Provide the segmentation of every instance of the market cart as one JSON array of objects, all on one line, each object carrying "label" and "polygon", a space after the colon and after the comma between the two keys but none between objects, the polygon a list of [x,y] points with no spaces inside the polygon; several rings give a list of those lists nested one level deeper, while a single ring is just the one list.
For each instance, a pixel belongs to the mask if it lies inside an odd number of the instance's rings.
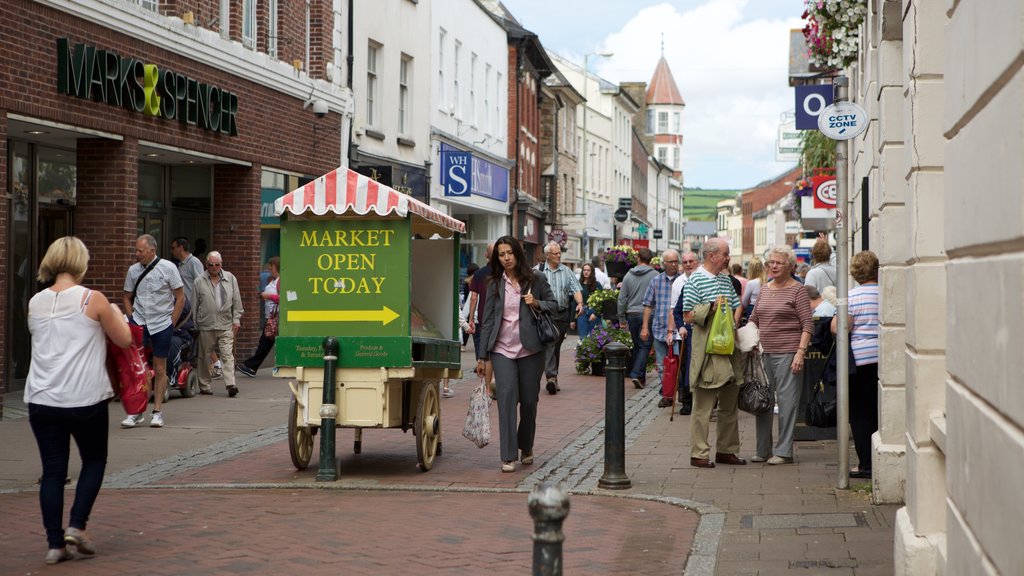
[{"label": "market cart", "polygon": [[340,347],[335,370],[336,427],[355,429],[353,452],[360,453],[364,428],[397,428],[414,433],[419,470],[428,471],[442,451],[440,383],[443,378],[461,378],[460,345],[458,338],[459,239],[465,224],[414,199],[346,168],[339,168],[277,199],[274,210],[281,219],[281,244],[279,334],[276,344],[277,376],[288,378],[291,395],[287,424],[290,456],[297,470],[307,468],[313,451],[314,437],[320,427],[324,387],[324,354],[322,346],[325,337],[336,336]]}]

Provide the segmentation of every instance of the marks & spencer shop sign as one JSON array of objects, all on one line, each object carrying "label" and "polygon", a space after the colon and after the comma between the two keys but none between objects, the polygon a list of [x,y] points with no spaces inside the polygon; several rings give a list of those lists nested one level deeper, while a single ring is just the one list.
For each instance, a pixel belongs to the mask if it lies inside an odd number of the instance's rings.
[{"label": "marks & spencer shop sign", "polygon": [[57,86],[60,93],[124,108],[151,116],[174,120],[213,132],[234,136],[238,135],[236,122],[238,95],[173,71],[110,51],[79,43],[73,46],[67,38],[59,38],[57,42]]}]

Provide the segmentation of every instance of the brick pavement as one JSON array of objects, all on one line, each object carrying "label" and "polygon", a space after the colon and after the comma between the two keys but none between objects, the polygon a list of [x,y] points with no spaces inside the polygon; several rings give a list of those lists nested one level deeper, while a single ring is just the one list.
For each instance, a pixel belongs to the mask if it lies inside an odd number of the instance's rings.
[{"label": "brick pavement", "polygon": [[[307,471],[296,471],[291,465],[284,437],[286,402],[284,383],[270,378],[242,379],[244,393],[237,399],[203,397],[170,403],[168,428],[111,431],[111,465],[89,529],[102,547],[99,557],[75,563],[75,573],[252,574],[304,573],[399,574],[413,569],[428,574],[527,573],[531,562],[526,492],[541,481],[557,481],[572,494],[565,544],[566,574],[891,574],[894,506],[872,506],[866,490],[836,491],[835,441],[798,442],[795,466],[770,467],[758,464],[702,470],[689,468],[688,416],[669,421],[668,409],[656,409],[657,391],[627,388],[627,470],[633,489],[614,493],[595,487],[603,468],[603,379],[567,375],[563,369],[562,393],[552,397],[542,392],[535,466],[500,474],[496,443],[479,450],[459,435],[472,381],[456,383],[457,398],[443,400],[444,450],[429,473],[417,472],[414,436],[396,429],[364,431],[362,454],[351,453],[351,431],[339,430],[337,452],[343,476],[337,483],[315,483],[316,451]],[[3,421],[0,432],[0,507],[9,519],[0,529],[1,575],[41,568],[42,534],[32,481],[38,474],[37,455],[25,421]],[[753,445],[753,417],[741,417],[744,456]],[[572,370],[571,339],[564,348],[563,367]],[[326,510],[336,518],[325,523],[317,516]],[[129,560],[147,558],[145,567]]]}]

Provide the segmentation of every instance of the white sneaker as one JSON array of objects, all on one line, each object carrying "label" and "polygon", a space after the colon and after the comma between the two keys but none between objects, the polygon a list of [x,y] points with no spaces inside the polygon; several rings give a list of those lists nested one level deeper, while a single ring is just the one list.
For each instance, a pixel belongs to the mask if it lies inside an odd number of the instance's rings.
[{"label": "white sneaker", "polygon": [[153,412],[151,418],[150,426],[159,428],[164,426],[164,421],[161,412]]},{"label": "white sneaker", "polygon": [[145,420],[145,414],[143,413],[133,415],[129,415],[121,422],[121,426],[125,428],[130,428],[143,423]]},{"label": "white sneaker", "polygon": [[454,390],[449,388],[450,389],[444,389],[441,395],[445,398],[451,398],[455,396],[455,394]]}]

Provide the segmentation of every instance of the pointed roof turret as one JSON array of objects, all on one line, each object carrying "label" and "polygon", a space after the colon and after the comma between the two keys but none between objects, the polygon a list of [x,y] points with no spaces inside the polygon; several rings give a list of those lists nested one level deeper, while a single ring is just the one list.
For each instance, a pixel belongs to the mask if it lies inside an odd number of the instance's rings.
[{"label": "pointed roof turret", "polygon": [[685,103],[680,93],[676,83],[666,60],[663,55],[659,60],[647,90],[646,95],[646,103],[649,105],[664,104],[685,106]]}]

